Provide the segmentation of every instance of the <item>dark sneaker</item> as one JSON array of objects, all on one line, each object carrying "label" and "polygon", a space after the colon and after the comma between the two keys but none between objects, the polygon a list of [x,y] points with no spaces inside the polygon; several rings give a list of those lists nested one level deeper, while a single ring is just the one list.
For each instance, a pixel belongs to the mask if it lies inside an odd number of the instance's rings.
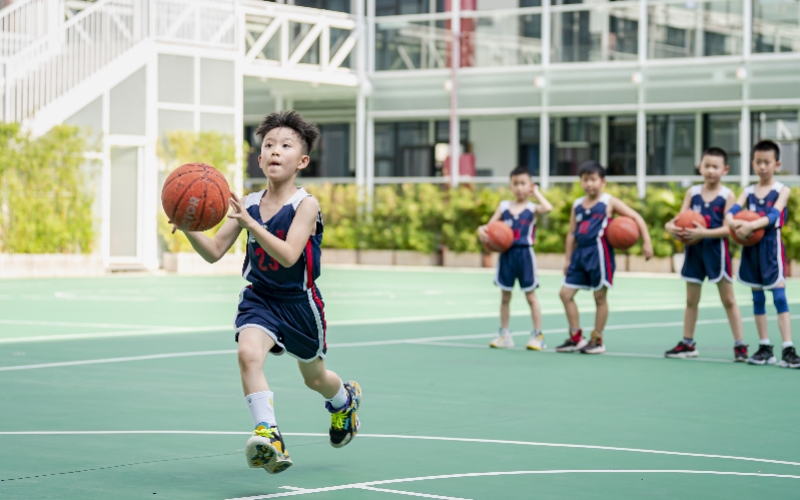
[{"label": "dark sneaker", "polygon": [[593,331],[591,335],[589,343],[579,350],[584,354],[601,354],[605,352],[605,347],[602,340],[602,335],[596,331]]},{"label": "dark sneaker", "polygon": [[259,425],[253,432],[252,437],[246,442],[245,452],[248,465],[252,468],[264,468],[269,474],[276,474],[289,468],[293,464],[289,455],[277,426],[271,426]]},{"label": "dark sneaker", "polygon": [[779,366],[787,368],[800,368],[800,357],[798,356],[794,347],[790,346],[783,349],[782,354],[782,359],[779,364]]},{"label": "dark sneaker", "polygon": [[348,393],[348,402],[346,406],[339,411],[335,411],[330,405],[330,403],[326,403],[326,407],[331,414],[331,426],[329,432],[329,440],[331,445],[336,448],[340,448],[348,444],[356,435],[360,427],[360,423],[357,413],[360,405],[362,394],[359,384],[353,381],[349,381],[343,385]]},{"label": "dark sneaker", "polygon": [[746,362],[748,358],[748,345],[742,345],[738,346],[734,346],[734,362]]},{"label": "dark sneaker", "polygon": [[[665,352],[665,357],[669,358],[673,358],[684,359],[692,357],[697,357],[699,354],[695,344],[689,345],[681,341],[672,349]],[[746,354],[746,347],[745,352]]]},{"label": "dark sneaker", "polygon": [[770,365],[776,363],[776,359],[773,353],[773,345],[768,345],[760,344],[757,352],[746,361],[750,364],[759,365]]},{"label": "dark sneaker", "polygon": [[556,347],[556,352],[573,352],[578,351],[587,345],[587,340],[583,336],[581,330],[577,330],[579,331],[573,334],[561,345]]}]

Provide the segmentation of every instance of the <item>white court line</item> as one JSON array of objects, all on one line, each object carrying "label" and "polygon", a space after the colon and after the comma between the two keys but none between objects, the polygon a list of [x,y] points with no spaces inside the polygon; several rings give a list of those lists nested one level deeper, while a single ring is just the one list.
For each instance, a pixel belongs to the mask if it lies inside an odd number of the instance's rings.
[{"label": "white court line", "polygon": [[[557,443],[536,442],[471,438],[382,434],[369,434],[359,433],[357,438],[414,440],[492,444],[578,449],[626,452],[698,458],[709,458],[795,466],[800,466],[800,462],[786,461],[736,456],[682,452],[606,446]],[[220,431],[151,430],[129,431],[122,430],[118,431],[109,430],[107,431],[0,431],[0,435],[19,436],[84,435],[235,435],[250,436],[252,432]],[[329,438],[328,433],[315,433],[283,432],[284,436],[312,437]],[[373,483],[363,483],[369,485]]]},{"label": "white court line", "polygon": [[221,331],[228,330],[233,333],[233,328],[232,324],[221,326],[193,327],[167,327],[141,330],[86,333],[54,335],[24,337],[10,338],[0,338],[0,344],[71,340],[76,340],[138,336],[170,334],[187,333],[197,333]]},{"label": "white court line", "polygon": [[101,328],[122,328],[141,329],[168,328],[165,326],[156,325],[128,324],[96,323],[78,322],[52,321],[28,320],[10,320],[0,319],[0,324],[14,325],[39,326],[53,326],[76,327]]},{"label": "white court line", "polygon": [[[215,350],[178,353],[168,353],[131,357],[109,358],[38,364],[0,367],[0,371],[13,371],[31,369],[48,368],[133,361],[152,359],[162,359],[220,354],[235,354],[236,350]],[[329,344],[329,348],[340,348],[363,347],[407,344],[414,345],[432,345],[437,346],[482,348],[484,346],[454,343],[450,341],[482,339],[495,337],[495,333],[477,334],[400,339]],[[661,323],[648,323],[613,325],[606,327],[606,331],[682,326],[682,322],[663,322]],[[664,356],[653,354],[623,353],[607,353],[605,355],[616,356],[651,358],[660,359]],[[714,324],[727,323],[727,319],[718,319],[714,320],[699,320],[697,324]],[[547,329],[542,332],[548,334],[563,333],[565,329]],[[726,360],[716,360],[712,358],[699,358],[694,361],[729,362]],[[513,336],[529,336],[529,332],[512,332]],[[203,332],[217,327],[206,327]],[[792,319],[800,318],[800,314],[792,317]],[[769,320],[776,320],[773,316]]]},{"label": "white court line", "polygon": [[[418,497],[445,500],[472,500],[459,497],[453,497],[430,494],[411,492],[365,486],[354,486],[353,488],[364,490],[387,493]],[[282,486],[278,488],[289,490],[310,493],[314,492],[307,490],[309,489],[290,486]]]},{"label": "white court line", "polygon": [[236,498],[231,500],[256,500],[294,496],[349,489],[360,489],[377,485],[404,483],[444,479],[454,479],[476,477],[509,476],[516,475],[544,475],[567,474],[682,474],[751,477],[762,477],[796,479],[800,479],[800,476],[775,474],[738,472],[697,470],[649,470],[645,469],[631,470],[602,469],[600,470],[549,470],[527,471],[510,471],[470,473],[417,477],[355,483],[328,487],[295,490],[288,492]]}]

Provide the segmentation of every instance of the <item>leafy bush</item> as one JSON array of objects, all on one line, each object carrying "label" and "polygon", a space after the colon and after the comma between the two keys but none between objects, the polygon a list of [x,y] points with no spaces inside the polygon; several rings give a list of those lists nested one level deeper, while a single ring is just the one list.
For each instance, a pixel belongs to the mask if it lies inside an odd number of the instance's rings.
[{"label": "leafy bush", "polygon": [[[161,185],[173,170],[186,163],[199,162],[205,163],[214,167],[222,173],[232,188],[236,170],[241,167],[236,165],[236,146],[233,137],[213,131],[207,132],[170,131],[157,146],[157,154],[161,163],[162,171],[160,182]],[[172,233],[172,226],[163,210],[159,206],[158,215],[158,232],[169,252],[186,252],[193,251],[191,245],[183,232],[179,231]],[[219,224],[205,233],[212,238],[227,219],[223,218]],[[232,249],[237,250],[243,249],[244,236],[241,236]]]},{"label": "leafy bush", "polygon": [[21,131],[18,124],[0,124],[0,231],[0,251],[8,253],[89,253],[94,249],[95,237],[93,209],[94,195],[99,169],[92,169],[84,159],[85,142],[77,127],[57,126],[45,135],[36,139]]}]

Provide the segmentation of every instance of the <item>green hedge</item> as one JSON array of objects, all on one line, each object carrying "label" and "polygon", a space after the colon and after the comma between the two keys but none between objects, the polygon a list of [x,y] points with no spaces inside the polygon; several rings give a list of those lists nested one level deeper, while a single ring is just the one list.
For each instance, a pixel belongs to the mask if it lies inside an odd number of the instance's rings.
[{"label": "green hedge", "polygon": [[89,253],[96,247],[93,210],[94,196],[100,169],[84,159],[85,139],[76,127],[57,126],[42,137],[34,139],[20,129],[19,124],[0,124],[0,253]]},{"label": "green hedge", "polygon": [[[319,199],[326,224],[323,246],[329,248],[356,249],[390,249],[434,252],[443,245],[455,252],[479,252],[481,248],[476,236],[476,228],[488,220],[501,200],[512,198],[507,188],[493,189],[462,186],[454,190],[438,185],[424,184],[376,187],[371,217],[359,202],[357,188],[353,185],[307,185],[307,190]],[[649,186],[645,200],[638,199],[635,186],[609,184],[606,191],[621,199],[642,214],[648,226],[656,256],[666,257],[683,250],[683,246],[672,238],[663,228],[664,224],[679,211],[686,189],[679,186],[659,187]],[[552,212],[538,220],[536,251],[549,253],[563,253],[572,204],[582,193],[579,184],[553,186],[544,194],[554,207]],[[789,219],[783,232],[788,258],[800,259],[800,188],[793,188],[789,209]],[[627,252],[634,255],[641,255],[641,244],[637,244]]]}]

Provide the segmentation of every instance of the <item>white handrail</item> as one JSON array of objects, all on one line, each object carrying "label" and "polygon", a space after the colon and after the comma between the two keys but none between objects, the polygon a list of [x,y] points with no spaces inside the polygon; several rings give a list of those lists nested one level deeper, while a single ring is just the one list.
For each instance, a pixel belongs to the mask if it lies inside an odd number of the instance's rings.
[{"label": "white handrail", "polygon": [[63,11],[63,0],[20,0],[0,10],[0,60],[8,59],[21,51],[53,30],[59,18],[58,13]]}]

